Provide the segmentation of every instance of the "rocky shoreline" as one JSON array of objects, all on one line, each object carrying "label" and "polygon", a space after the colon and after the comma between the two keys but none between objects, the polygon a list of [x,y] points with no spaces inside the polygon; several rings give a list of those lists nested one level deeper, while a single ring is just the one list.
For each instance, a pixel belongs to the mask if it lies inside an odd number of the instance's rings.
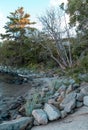
[{"label": "rocky shoreline", "polygon": [[76,82],[74,79],[70,78],[54,76],[49,77],[44,74],[33,74],[33,75],[28,72],[27,73],[19,72],[18,75],[25,79],[24,81],[28,81],[26,82],[22,82],[22,84],[19,84],[24,86],[30,84],[31,84],[29,90],[26,90],[25,94],[23,96],[23,94],[16,97],[13,96],[9,97],[0,97],[0,130],[29,130],[34,126],[45,125],[53,121],[62,119],[73,113],[78,109],[83,106],[87,106],[88,108],[88,84],[87,82],[83,82],[80,84],[76,83]]}]

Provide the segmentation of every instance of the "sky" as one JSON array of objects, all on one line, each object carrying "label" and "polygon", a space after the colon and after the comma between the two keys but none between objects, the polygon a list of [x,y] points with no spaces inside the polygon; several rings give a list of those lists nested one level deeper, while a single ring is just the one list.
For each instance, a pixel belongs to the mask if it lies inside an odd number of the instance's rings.
[{"label": "sky", "polygon": [[5,31],[3,27],[4,27],[6,22],[8,21],[7,16],[9,16],[10,12],[14,12],[17,8],[18,10],[18,7],[24,7],[25,14],[26,13],[28,13],[32,16],[30,17],[31,21],[38,23],[34,26],[37,28],[41,30],[42,26],[40,22],[38,21],[38,17],[42,15],[47,9],[51,7],[55,7],[59,5],[63,2],[66,4],[67,2],[67,0],[1,0],[0,3],[0,33],[5,33]]}]

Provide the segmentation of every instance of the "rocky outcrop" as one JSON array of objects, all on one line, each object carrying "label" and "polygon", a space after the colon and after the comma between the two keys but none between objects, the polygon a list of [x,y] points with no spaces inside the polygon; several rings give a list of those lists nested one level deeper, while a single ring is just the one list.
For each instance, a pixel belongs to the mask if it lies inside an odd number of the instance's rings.
[{"label": "rocky outcrop", "polygon": [[40,126],[37,126],[36,128],[36,126],[31,129],[32,130],[88,130],[88,114],[85,113],[88,113],[88,107],[82,107],[80,108],[79,109],[79,110],[72,114],[67,116],[67,117],[62,120],[58,120],[53,122],[50,122],[49,124],[42,126],[44,125]]},{"label": "rocky outcrop", "polygon": [[81,89],[81,93],[85,96],[88,95],[88,86],[85,86],[85,87]]},{"label": "rocky outcrop", "polygon": [[[42,97],[44,100],[44,98],[48,98],[48,102],[46,99],[44,103],[43,101],[44,104],[44,108],[42,105],[42,110],[46,112],[47,116],[49,121],[51,121],[59,119],[63,118],[62,119],[69,115],[69,113],[73,113],[76,109],[82,107],[84,105],[86,105],[87,107],[88,101],[87,96],[85,96],[87,93],[87,86],[81,87],[80,86],[80,85],[75,83],[74,80],[72,80],[70,79],[71,84],[68,87],[62,83],[61,87],[57,89],[57,92],[56,89],[58,87],[53,86],[55,87],[51,88],[50,89],[50,85],[49,88],[45,86],[46,87],[42,89],[41,92],[44,92],[44,97]],[[38,125],[42,123],[40,123],[39,123],[38,119],[33,115],[35,119],[34,124],[34,125]],[[55,89],[55,92],[51,95],[49,95],[51,91],[51,90]],[[41,117],[40,119],[40,122],[42,121]],[[66,82],[68,81],[66,79],[65,82],[67,84]],[[41,94],[40,97],[41,98]]]},{"label": "rocky outcrop", "polygon": [[76,100],[74,98],[73,100],[66,104],[65,108],[63,109],[68,113],[69,113],[75,108],[76,104]]},{"label": "rocky outcrop", "polygon": [[71,110],[75,108],[76,102],[76,98],[75,100],[76,96],[76,93],[73,92],[67,95],[66,96],[63,101],[62,101],[60,105],[62,109],[63,108],[67,113],[71,112]]},{"label": "rocky outcrop", "polygon": [[82,93],[77,93],[76,100],[82,102],[83,100],[84,94]]},{"label": "rocky outcrop", "polygon": [[44,107],[44,109],[47,114],[50,121],[52,121],[60,118],[61,117],[61,113],[60,113],[59,109],[58,109],[54,106],[46,103]]},{"label": "rocky outcrop", "polygon": [[31,126],[32,126],[33,118],[27,117],[23,117],[15,120],[9,121],[3,122],[5,123],[0,124],[0,130],[25,130],[23,129],[28,128],[26,127],[30,125]]},{"label": "rocky outcrop", "polygon": [[83,103],[84,105],[88,106],[88,96],[84,96]]},{"label": "rocky outcrop", "polygon": [[[83,87],[76,83],[73,79],[69,78],[59,78],[55,77],[51,78],[46,78],[48,77],[42,78],[38,76],[40,75],[31,75],[31,76],[27,74],[27,75],[25,73],[21,74],[19,70],[17,73],[17,74],[23,78],[27,78],[32,77],[32,83],[32,88],[29,93],[29,98],[27,95],[26,100],[28,102],[28,106],[26,108],[26,105],[25,100],[21,99],[22,100],[16,100],[16,102],[11,103],[8,108],[8,113],[6,110],[6,113],[2,113],[2,111],[3,109],[0,110],[0,117],[2,121],[5,120],[8,118],[9,121],[3,122],[0,124],[0,130],[22,130],[26,129],[27,126],[28,128],[28,130],[31,126],[32,125],[45,125],[52,121],[65,118],[67,116],[75,111],[76,111],[76,109],[81,107],[84,105],[88,107],[88,83],[85,87],[84,85]],[[33,116],[33,120],[28,120],[31,118],[27,117],[21,117],[24,116]],[[35,76],[35,79],[33,79],[34,78]],[[27,77],[25,77],[26,75]],[[54,81],[55,79],[55,83]],[[3,120],[2,119],[3,117]]]},{"label": "rocky outcrop", "polygon": [[33,110],[32,113],[32,114],[37,122],[40,124],[44,125],[48,123],[48,121],[47,114],[43,111],[45,110],[39,109],[35,109],[37,110]]}]

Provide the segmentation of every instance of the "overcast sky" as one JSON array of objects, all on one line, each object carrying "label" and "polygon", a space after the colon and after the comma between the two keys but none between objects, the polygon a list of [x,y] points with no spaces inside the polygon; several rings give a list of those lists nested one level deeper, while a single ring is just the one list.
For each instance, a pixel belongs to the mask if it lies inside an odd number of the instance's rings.
[{"label": "overcast sky", "polygon": [[63,2],[66,4],[67,2],[67,0],[1,0],[0,3],[0,33],[4,33],[5,31],[3,27],[7,21],[7,18],[5,17],[9,16],[10,12],[14,12],[18,7],[24,7],[24,9],[25,13],[29,13],[31,16],[31,21],[37,22],[36,27],[40,29],[41,29],[41,24],[38,22],[37,17],[42,15],[46,10],[47,9],[50,7],[54,6],[55,7],[59,5]]}]

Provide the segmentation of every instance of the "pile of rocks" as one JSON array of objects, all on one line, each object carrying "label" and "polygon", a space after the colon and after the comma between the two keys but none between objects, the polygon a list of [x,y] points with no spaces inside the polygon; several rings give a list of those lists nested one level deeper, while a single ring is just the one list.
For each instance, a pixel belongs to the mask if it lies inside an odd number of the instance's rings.
[{"label": "pile of rocks", "polygon": [[[34,79],[44,77],[47,75],[43,72],[41,73],[35,73],[32,71],[27,69],[19,68],[21,69],[11,67],[9,66],[0,66],[0,76],[1,74],[0,80],[7,83],[20,85],[21,84],[30,82]],[[2,80],[1,78],[2,76]]]},{"label": "pile of rocks", "polygon": [[[64,118],[69,114],[73,113],[76,109],[84,105],[88,106],[88,85],[87,83],[83,85],[82,83],[81,87],[79,84],[75,84],[71,85],[68,87],[67,87],[64,85],[62,85],[54,95],[49,99],[48,99],[47,103],[45,103],[43,108],[38,109],[34,109],[32,112],[32,114],[34,118],[34,125],[42,125],[46,124],[50,121],[53,121],[59,119]],[[44,89],[43,87],[43,91],[47,90],[46,92],[48,91],[48,87],[46,90],[46,88]]]},{"label": "pile of rocks", "polygon": [[[64,82],[62,78],[61,82],[60,83],[57,78],[58,83],[57,84],[55,83],[51,85],[53,86],[46,85],[42,88],[36,91],[37,92],[39,93],[38,96],[35,96],[34,101],[31,96],[30,99],[27,99],[31,102],[29,102],[29,106],[27,109],[30,111],[31,108],[31,112],[30,116],[27,114],[25,105],[20,108],[19,111],[19,116],[14,120],[4,122],[0,124],[0,130],[25,130],[30,130],[31,127],[35,125],[46,125],[48,122],[56,120],[65,118],[67,116],[75,111],[80,107],[84,106],[82,105],[88,106],[88,83],[76,84],[74,80],[70,79],[68,80],[70,81],[64,79]],[[32,109],[31,103],[34,107]],[[48,100],[43,100],[45,99],[47,99]],[[24,113],[23,115],[21,114]],[[40,100],[41,98],[42,100]],[[22,117],[23,116],[25,117]]]},{"label": "pile of rocks", "polygon": [[4,73],[12,75],[14,75],[26,78],[32,78],[30,77],[35,78],[37,78],[46,76],[46,74],[44,72],[40,73],[35,73],[32,71],[28,69],[20,68],[14,68],[10,66],[0,66],[0,73]]},{"label": "pile of rocks", "polygon": [[33,121],[33,118],[29,117],[22,117],[20,118],[19,118],[15,120],[7,121],[1,124],[0,125],[0,130],[25,130],[28,126],[29,128],[29,130],[31,126]]}]

